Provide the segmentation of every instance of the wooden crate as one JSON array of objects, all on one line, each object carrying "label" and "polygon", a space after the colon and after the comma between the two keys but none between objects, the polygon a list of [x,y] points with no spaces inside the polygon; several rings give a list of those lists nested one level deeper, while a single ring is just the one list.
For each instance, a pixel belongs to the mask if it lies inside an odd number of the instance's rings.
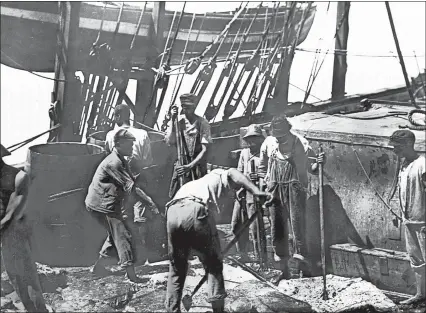
[{"label": "wooden crate", "polygon": [[411,268],[408,256],[406,252],[402,252],[377,248],[369,249],[365,249],[353,244],[336,244],[330,246],[330,250],[333,274],[346,277],[360,277],[372,283],[380,289],[409,294],[415,294],[415,282],[414,273]]}]

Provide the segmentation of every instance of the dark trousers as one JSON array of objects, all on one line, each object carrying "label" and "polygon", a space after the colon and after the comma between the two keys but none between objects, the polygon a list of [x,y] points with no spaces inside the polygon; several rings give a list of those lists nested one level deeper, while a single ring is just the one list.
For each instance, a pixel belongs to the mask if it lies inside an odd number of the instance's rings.
[{"label": "dark trousers", "polygon": [[[247,221],[255,212],[255,207],[254,203],[249,203],[247,204],[245,200],[241,200],[235,199],[231,223],[232,231],[234,235],[240,230],[245,221]],[[257,221],[255,220],[241,235],[240,239],[238,241],[238,246],[239,252],[247,252],[247,244],[250,240],[256,240],[257,236]]]},{"label": "dark trousers", "polygon": [[199,256],[208,276],[208,300],[212,305],[214,311],[218,308],[223,308],[224,299],[226,295],[223,276],[222,272],[223,268],[223,261],[218,234],[214,218],[208,214],[208,211],[204,204],[188,199],[181,199],[169,207],[167,213],[168,250],[169,248],[170,267],[167,288],[167,297],[165,305],[168,312],[180,312],[180,306],[184,284],[188,268],[188,257],[191,249],[195,250]]},{"label": "dark trousers", "polygon": [[91,214],[107,231],[108,235],[99,253],[101,257],[113,257],[118,256],[120,267],[126,267],[134,264],[132,241],[132,236],[121,214],[106,214],[88,209]]},{"label": "dark trousers", "polygon": [[17,294],[21,300],[25,308],[29,312],[48,312],[44,300],[35,262],[32,258],[30,243],[30,238],[29,229],[25,221],[12,221],[1,234],[2,261],[12,285]]},{"label": "dark trousers", "polygon": [[280,257],[284,258],[289,256],[289,233],[288,220],[290,223],[290,229],[293,239],[293,256],[298,255],[306,258],[307,252],[305,238],[305,222],[306,200],[306,194],[302,185],[298,182],[291,182],[289,183],[273,183],[268,186],[268,190],[273,196],[273,200],[269,209],[270,213],[271,233],[271,238],[274,251]]}]

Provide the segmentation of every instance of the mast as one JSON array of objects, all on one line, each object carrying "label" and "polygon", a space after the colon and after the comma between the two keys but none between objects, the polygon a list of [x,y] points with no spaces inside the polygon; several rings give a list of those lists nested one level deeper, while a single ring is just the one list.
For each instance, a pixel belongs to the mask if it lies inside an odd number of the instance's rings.
[{"label": "mast", "polygon": [[347,51],[346,53],[349,31],[349,18],[348,20],[350,6],[350,2],[338,2],[337,5],[336,30],[335,44],[334,65],[333,71],[332,90],[332,94],[331,98],[334,100],[342,99],[345,95],[345,86],[347,67]]},{"label": "mast", "polygon": [[389,19],[390,24],[396,47],[403,74],[409,96],[412,103],[416,108],[420,108],[419,107],[416,103],[415,99],[410,83],[406,69],[403,57],[401,52],[399,43],[395,28],[395,27],[391,11],[388,0],[385,3]]}]

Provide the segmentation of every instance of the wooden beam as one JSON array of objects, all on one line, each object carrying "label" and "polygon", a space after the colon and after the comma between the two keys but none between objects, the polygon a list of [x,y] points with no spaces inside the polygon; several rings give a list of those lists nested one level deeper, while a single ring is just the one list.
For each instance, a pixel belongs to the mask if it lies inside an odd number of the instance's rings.
[{"label": "wooden beam", "polygon": [[335,49],[333,74],[332,87],[332,94],[331,98],[334,100],[341,99],[345,96],[345,84],[347,68],[346,54],[348,37],[349,33],[349,18],[348,20],[350,6],[350,2],[338,2],[337,5],[336,30],[335,45]]},{"label": "wooden beam", "polygon": [[80,141],[81,137],[78,133],[78,125],[74,125],[76,118],[76,111],[77,103],[82,100],[80,96],[81,92],[81,84],[75,77],[76,68],[74,63],[79,52],[76,44],[77,42],[80,8],[81,2],[61,2],[64,11],[63,18],[63,27],[61,47],[59,51],[65,51],[67,62],[66,67],[61,57],[56,59],[57,64],[56,67],[59,71],[57,79],[61,80],[57,82],[54,94],[59,104],[59,119],[62,126],[59,130],[57,140],[61,142],[71,142]]}]

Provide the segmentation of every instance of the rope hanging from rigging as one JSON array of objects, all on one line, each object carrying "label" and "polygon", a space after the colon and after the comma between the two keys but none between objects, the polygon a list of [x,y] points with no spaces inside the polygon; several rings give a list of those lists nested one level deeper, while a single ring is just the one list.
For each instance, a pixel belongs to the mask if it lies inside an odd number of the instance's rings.
[{"label": "rope hanging from rigging", "polygon": [[208,102],[208,105],[205,111],[204,116],[209,122],[215,117],[217,113],[220,108],[220,103],[216,106],[214,101],[216,97],[218,91],[222,84],[222,81],[231,74],[231,69],[234,59],[231,59],[231,54],[232,50],[241,31],[248,10],[247,6],[246,8],[243,17],[242,17],[240,25],[236,34],[235,35],[227,56],[219,78],[214,90]]},{"label": "rope hanging from rigging", "polygon": [[[225,86],[224,92],[221,97],[218,104],[220,108],[225,98],[228,93],[230,86],[233,81],[238,69],[238,61],[241,50],[246,41],[250,31],[257,17],[262,6],[263,2],[261,2],[258,7],[256,11],[255,15],[252,19],[249,25],[246,29],[240,42],[233,61],[232,64],[229,77]],[[237,83],[234,83],[234,87],[232,89],[228,98],[228,102],[225,105],[225,110],[228,105],[229,99],[232,99],[244,73],[244,68],[242,68],[237,78]]]},{"label": "rope hanging from rigging", "polygon": [[[163,54],[162,59],[167,55],[166,63],[161,64],[156,76],[155,80],[155,84],[151,95],[149,103],[144,115],[143,119],[144,123],[149,109],[153,106],[156,98],[155,96],[157,92],[158,88],[162,88],[158,104],[155,110],[154,117],[154,121],[157,121],[163,102],[168,85],[169,81],[169,76],[164,73],[170,69],[170,64],[172,56],[173,48],[176,41],[177,36],[179,32],[180,26],[183,18],[184,12],[186,6],[186,2],[184,2],[173,38],[169,48],[166,51],[166,55]],[[172,22],[170,32],[173,26]]]},{"label": "rope hanging from rigging", "polygon": [[197,70],[201,63],[201,62],[209,51],[211,50],[213,46],[217,44],[221,38],[225,36],[229,32],[230,28],[232,25],[237,19],[244,9],[248,4],[248,1],[245,6],[245,7],[242,7],[242,2],[240,5],[237,12],[231,20],[225,27],[219,35],[214,39],[212,43],[208,45],[200,55],[194,58],[190,59],[187,63],[185,67],[185,72],[188,74],[192,74]]}]

